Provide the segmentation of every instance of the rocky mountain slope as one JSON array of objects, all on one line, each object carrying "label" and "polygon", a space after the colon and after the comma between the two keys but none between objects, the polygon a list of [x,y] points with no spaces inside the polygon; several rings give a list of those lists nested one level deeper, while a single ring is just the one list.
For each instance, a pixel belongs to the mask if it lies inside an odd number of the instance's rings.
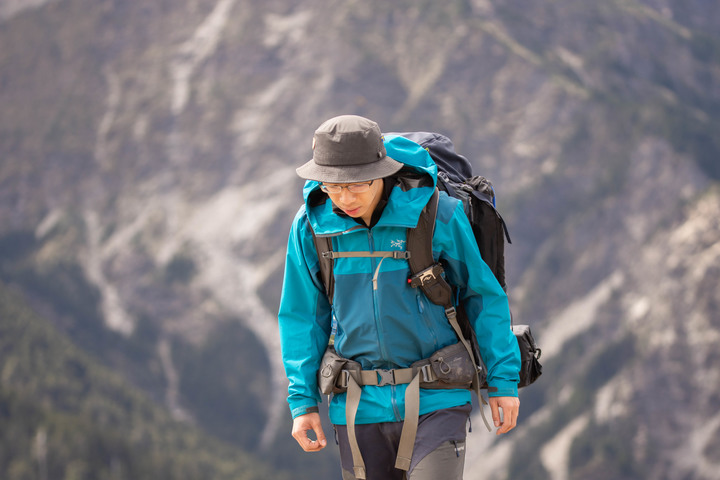
[{"label": "rocky mountain slope", "polygon": [[165,0],[150,3],[78,0],[1,1],[0,11],[0,278],[93,358],[120,373],[182,421],[294,471],[332,472],[333,452],[309,459],[292,444],[275,320],[287,230],[300,201],[301,184],[293,169],[309,158],[311,133],[324,119],[346,112],[375,118],[386,131],[432,130],[449,134],[480,171],[494,181],[513,241],[507,252],[509,288],[516,322],[529,323],[542,341],[545,375],[522,394],[522,424],[512,435],[499,440],[476,429],[470,437],[467,478],[720,478],[720,399],[716,393],[720,265],[720,162],[720,8],[712,2],[677,0],[617,0],[608,2],[459,0],[450,2]]}]

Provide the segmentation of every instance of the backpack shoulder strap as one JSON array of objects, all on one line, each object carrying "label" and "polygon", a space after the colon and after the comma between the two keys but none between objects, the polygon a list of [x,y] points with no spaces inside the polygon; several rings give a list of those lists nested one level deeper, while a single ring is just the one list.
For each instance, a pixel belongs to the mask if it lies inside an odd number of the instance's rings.
[{"label": "backpack shoulder strap", "polygon": [[422,211],[419,218],[416,228],[410,228],[407,232],[407,250],[411,252],[411,256],[409,260],[411,275],[414,275],[426,269],[435,263],[432,254],[432,243],[439,199],[439,190],[436,188],[430,199]]},{"label": "backpack shoulder strap", "polygon": [[313,239],[317,254],[319,263],[319,270],[320,278],[324,286],[330,305],[332,305],[334,294],[334,287],[333,258],[332,253],[333,251],[332,238],[327,236],[320,236],[316,235],[314,230],[310,224],[309,227],[312,233]]},{"label": "backpack shoulder strap", "polygon": [[434,261],[432,250],[432,244],[439,200],[439,192],[437,187],[421,214],[416,228],[407,229],[407,251],[411,253],[408,259],[411,274],[409,282],[411,286],[421,288],[429,300],[434,303],[448,308],[453,306],[453,297],[452,288],[441,275],[443,271],[442,266]]}]

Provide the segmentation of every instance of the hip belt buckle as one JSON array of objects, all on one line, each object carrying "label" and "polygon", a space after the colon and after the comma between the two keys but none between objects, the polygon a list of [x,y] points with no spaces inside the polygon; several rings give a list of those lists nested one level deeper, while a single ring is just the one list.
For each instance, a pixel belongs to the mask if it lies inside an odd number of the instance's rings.
[{"label": "hip belt buckle", "polygon": [[395,385],[395,381],[394,370],[377,369],[376,372],[379,378],[378,382],[378,386],[391,385]]}]

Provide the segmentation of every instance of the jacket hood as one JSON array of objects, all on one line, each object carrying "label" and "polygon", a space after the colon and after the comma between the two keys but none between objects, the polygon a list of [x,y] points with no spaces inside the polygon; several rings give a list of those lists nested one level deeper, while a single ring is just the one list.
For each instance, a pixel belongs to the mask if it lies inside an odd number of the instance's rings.
[{"label": "jacket hood", "polygon": [[[393,177],[398,179],[392,190],[387,205],[377,226],[396,226],[408,228],[414,228],[417,224],[421,211],[429,200],[437,183],[437,166],[428,153],[422,146],[404,137],[396,135],[387,135],[384,140],[387,155],[402,163],[404,167]],[[335,214],[332,209],[332,203],[329,197],[320,190],[320,181],[308,180],[305,184],[303,191],[307,216],[313,229],[317,235],[336,235],[362,227],[348,216]]]}]

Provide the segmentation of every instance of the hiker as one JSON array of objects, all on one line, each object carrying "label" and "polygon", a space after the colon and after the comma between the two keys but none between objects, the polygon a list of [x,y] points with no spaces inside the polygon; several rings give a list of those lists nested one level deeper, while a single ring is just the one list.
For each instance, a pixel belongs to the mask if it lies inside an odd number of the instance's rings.
[{"label": "hiker", "polygon": [[[421,212],[432,197],[438,199],[431,253],[444,269],[443,277],[454,287],[458,305],[464,309],[474,330],[487,373],[489,404],[497,434],[505,434],[516,426],[519,409],[517,390],[520,355],[512,330],[507,296],[481,257],[468,220],[460,202],[443,193],[435,194],[437,168],[425,148],[403,137],[384,138],[376,122],[348,114],[327,120],[313,134],[313,158],[295,171],[305,180],[304,204],[296,215],[290,231],[279,317],[282,356],[289,383],[288,401],[293,419],[292,435],[306,452],[320,451],[328,443],[317,408],[321,398],[318,384],[335,365],[343,365],[331,380],[334,393],[328,411],[339,447],[343,479],[462,479],[466,432],[472,405],[468,379],[438,379],[442,372],[469,371],[459,354],[467,355],[449,319],[456,310],[431,303],[410,276],[406,246],[409,230],[417,225]],[[321,271],[321,258],[332,257],[331,289]],[[324,239],[333,251],[318,253],[317,239]],[[436,369],[426,368],[433,356]]]}]

